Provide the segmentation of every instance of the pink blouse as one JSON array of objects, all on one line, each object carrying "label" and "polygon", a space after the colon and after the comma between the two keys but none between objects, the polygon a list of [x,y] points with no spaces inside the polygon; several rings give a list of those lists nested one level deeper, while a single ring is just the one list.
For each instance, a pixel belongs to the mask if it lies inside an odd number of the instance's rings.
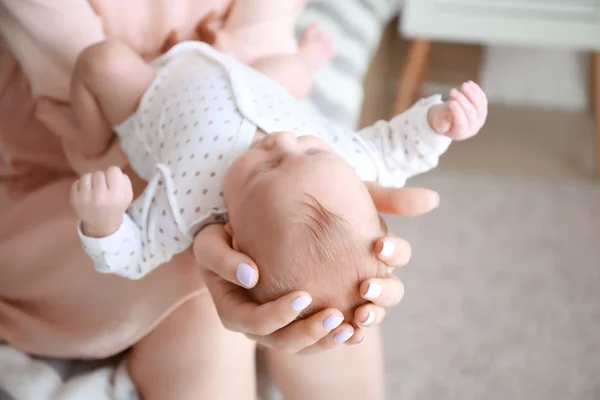
[{"label": "pink blouse", "polygon": [[25,351],[42,355],[65,357],[102,357],[117,353],[139,340],[174,309],[191,297],[199,295],[204,290],[197,268],[188,252],[138,282],[96,273],[77,239],[76,219],[68,203],[68,193],[75,176],[64,156],[59,139],[33,117],[34,97],[45,96],[67,101],[70,74],[76,57],[83,48],[106,37],[116,37],[126,42],[144,56],[151,57],[159,54],[168,36],[173,33],[181,40],[194,38],[196,24],[211,11],[222,12],[231,0],[0,0],[0,32],[5,40],[0,42],[0,337]]}]

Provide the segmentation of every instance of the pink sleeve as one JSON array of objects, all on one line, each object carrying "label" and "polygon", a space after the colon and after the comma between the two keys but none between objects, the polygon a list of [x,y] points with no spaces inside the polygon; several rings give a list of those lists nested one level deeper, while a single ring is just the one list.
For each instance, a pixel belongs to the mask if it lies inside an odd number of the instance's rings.
[{"label": "pink sleeve", "polygon": [[101,21],[86,0],[0,0],[0,31],[11,51],[22,67],[31,85],[32,92],[35,97],[43,95],[67,101],[70,75],[75,59],[82,49],[104,38]]}]

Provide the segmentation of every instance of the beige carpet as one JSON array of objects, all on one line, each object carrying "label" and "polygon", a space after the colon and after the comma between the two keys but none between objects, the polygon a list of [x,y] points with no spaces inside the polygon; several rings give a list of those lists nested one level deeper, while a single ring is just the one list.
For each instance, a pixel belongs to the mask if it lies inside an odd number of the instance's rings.
[{"label": "beige carpet", "polygon": [[[406,220],[392,219],[389,224],[395,233],[410,240],[413,245],[413,262],[398,274],[406,284],[406,297],[397,309],[390,310],[384,325],[389,400],[600,400],[600,182],[590,180],[593,169],[593,127],[591,114],[494,106],[490,108],[489,120],[480,135],[463,143],[456,143],[442,159],[438,170],[410,182],[439,190],[442,197],[442,206],[429,216]],[[393,27],[388,30],[366,82],[366,97],[362,124],[389,118],[397,81],[407,44],[398,40]],[[482,53],[479,47],[457,44],[436,44],[433,49],[428,80],[454,85],[466,79],[482,80],[478,73]]]},{"label": "beige carpet", "polygon": [[388,399],[420,399],[551,400],[600,399],[600,185],[590,181],[543,180],[468,173],[450,173],[439,170],[412,182],[439,190],[442,198],[442,207],[428,216],[404,220],[392,219],[390,225],[394,232],[410,240],[414,250],[413,263],[399,273],[406,286],[406,296],[402,304],[387,317],[384,327],[387,350]]}]

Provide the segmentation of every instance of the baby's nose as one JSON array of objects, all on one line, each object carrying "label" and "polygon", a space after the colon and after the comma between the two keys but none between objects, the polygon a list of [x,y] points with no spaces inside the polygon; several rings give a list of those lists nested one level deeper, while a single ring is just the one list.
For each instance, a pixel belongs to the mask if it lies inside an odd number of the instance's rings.
[{"label": "baby's nose", "polygon": [[297,139],[296,135],[292,132],[279,132],[271,135],[272,144],[274,148],[280,151],[285,152],[292,152],[296,150],[297,146]]}]

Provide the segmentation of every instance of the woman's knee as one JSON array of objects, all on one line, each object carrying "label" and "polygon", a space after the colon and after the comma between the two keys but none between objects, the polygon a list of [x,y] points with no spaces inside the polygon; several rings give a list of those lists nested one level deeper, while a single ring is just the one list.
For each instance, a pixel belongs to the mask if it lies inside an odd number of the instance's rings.
[{"label": "woman's knee", "polygon": [[[135,345],[130,356],[128,368],[133,380],[143,394],[152,393],[149,397],[158,399],[167,398],[206,398],[224,400],[253,399],[255,391],[254,358],[254,344],[241,335],[225,330],[220,322],[209,294],[205,292],[188,300],[176,309],[145,338]],[[236,378],[236,385],[231,385],[231,376]]]},{"label": "woman's knee", "polygon": [[284,395],[286,399],[304,399],[323,400],[343,398],[349,400],[381,400],[385,399],[384,388],[384,375],[381,337],[379,328],[371,328],[366,334],[366,339],[363,344],[350,346],[342,345],[330,351],[303,356],[299,356],[271,350],[267,351],[268,363],[274,379]]}]

